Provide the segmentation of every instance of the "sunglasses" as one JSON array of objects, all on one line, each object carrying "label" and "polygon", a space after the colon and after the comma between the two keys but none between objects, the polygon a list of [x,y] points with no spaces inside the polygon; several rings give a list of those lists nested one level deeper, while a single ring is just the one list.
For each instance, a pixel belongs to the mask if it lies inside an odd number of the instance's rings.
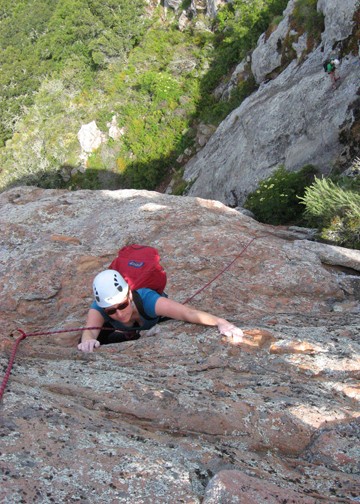
[{"label": "sunglasses", "polygon": [[111,315],[115,314],[118,310],[121,311],[125,309],[129,306],[130,302],[129,297],[129,293],[125,301],[112,308],[108,308],[104,310],[106,314]]}]

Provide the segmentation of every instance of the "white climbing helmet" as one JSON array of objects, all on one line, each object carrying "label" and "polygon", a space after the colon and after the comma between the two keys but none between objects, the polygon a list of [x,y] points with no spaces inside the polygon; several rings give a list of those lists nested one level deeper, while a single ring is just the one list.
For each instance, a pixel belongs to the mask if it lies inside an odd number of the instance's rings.
[{"label": "white climbing helmet", "polygon": [[107,308],[120,303],[125,300],[130,288],[127,283],[120,273],[115,270],[108,269],[99,273],[94,279],[93,284],[93,289],[96,302],[101,308]]}]

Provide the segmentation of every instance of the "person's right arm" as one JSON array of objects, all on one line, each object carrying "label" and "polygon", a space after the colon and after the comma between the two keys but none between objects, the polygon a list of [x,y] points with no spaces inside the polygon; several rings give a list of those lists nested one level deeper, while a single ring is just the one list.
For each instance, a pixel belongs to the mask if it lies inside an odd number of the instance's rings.
[{"label": "person's right arm", "polygon": [[84,352],[93,352],[94,348],[98,348],[100,345],[99,341],[96,340],[104,323],[104,319],[100,312],[90,307],[87,317],[86,322],[86,327],[99,327],[99,329],[85,329],[82,334],[81,341],[78,345],[78,349]]},{"label": "person's right arm", "polygon": [[210,326],[217,326],[219,333],[233,339],[231,341],[236,344],[242,342],[244,334],[242,330],[226,320],[215,315],[191,307],[177,302],[168,298],[163,297],[159,297],[156,302],[155,309],[156,314],[160,316],[169,317],[176,320],[180,320],[196,324],[200,324]]}]

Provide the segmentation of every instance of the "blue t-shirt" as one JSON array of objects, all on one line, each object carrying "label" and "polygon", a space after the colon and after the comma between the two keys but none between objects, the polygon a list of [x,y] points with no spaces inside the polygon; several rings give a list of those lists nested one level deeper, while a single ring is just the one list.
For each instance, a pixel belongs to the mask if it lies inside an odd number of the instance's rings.
[{"label": "blue t-shirt", "polygon": [[[156,315],[155,308],[156,301],[161,297],[167,297],[165,293],[161,295],[155,291],[147,288],[141,288],[137,290],[143,304],[143,309],[147,316],[152,317],[152,320],[148,320],[144,318],[140,315],[140,319],[141,321],[139,327],[136,327],[137,330],[145,330],[149,329],[158,323],[160,318]],[[113,319],[107,315],[104,309],[99,306],[94,300],[90,307],[100,312],[104,319],[106,323],[110,323],[115,329],[123,330],[125,331],[131,329],[130,327],[125,325],[118,321]]]}]

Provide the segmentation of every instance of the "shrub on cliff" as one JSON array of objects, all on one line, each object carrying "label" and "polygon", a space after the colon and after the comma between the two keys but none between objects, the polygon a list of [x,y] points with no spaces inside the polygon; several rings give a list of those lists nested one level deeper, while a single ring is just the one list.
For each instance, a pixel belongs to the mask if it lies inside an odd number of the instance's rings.
[{"label": "shrub on cliff", "polygon": [[321,40],[321,34],[324,29],[324,17],[323,13],[317,10],[317,0],[296,0],[293,12],[291,16],[291,26],[300,34],[306,32],[309,39],[307,44],[314,48]]},{"label": "shrub on cliff", "polygon": [[319,236],[322,240],[342,246],[356,249],[360,249],[360,176],[357,176],[352,179],[348,177],[339,177],[336,183],[330,179],[322,178],[320,179],[316,178],[312,185],[306,188],[304,196],[300,198],[301,202],[305,207],[304,215],[309,223],[319,228]]},{"label": "shrub on cliff", "polygon": [[277,225],[291,223],[289,222],[298,223],[301,221],[304,209],[300,204],[298,196],[303,196],[305,192],[305,188],[311,183],[318,169],[311,165],[307,165],[297,172],[288,172],[284,166],[280,166],[270,177],[260,182],[258,188],[252,193],[248,195],[244,207],[252,211],[258,220],[265,223]]}]

